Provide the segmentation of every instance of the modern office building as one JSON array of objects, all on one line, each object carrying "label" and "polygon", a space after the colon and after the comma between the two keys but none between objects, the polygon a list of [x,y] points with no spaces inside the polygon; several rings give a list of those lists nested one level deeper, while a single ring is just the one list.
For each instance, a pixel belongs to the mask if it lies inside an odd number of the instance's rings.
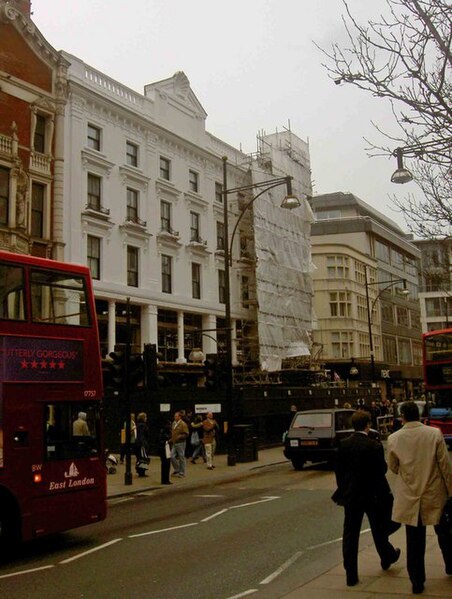
[{"label": "modern office building", "polygon": [[415,244],[420,251],[420,291],[419,295],[422,332],[452,327],[452,243],[451,239],[437,240],[415,240]]},{"label": "modern office building", "polygon": [[321,357],[329,366],[335,378],[352,381],[370,381],[381,387],[383,393],[389,396],[409,396],[417,390],[422,378],[421,365],[421,332],[418,296],[418,278],[417,263],[420,253],[412,241],[393,221],[350,193],[337,192],[313,197],[310,201],[316,220],[311,229],[312,255],[314,266],[314,308],[318,327],[313,331],[314,340],[321,348]]}]

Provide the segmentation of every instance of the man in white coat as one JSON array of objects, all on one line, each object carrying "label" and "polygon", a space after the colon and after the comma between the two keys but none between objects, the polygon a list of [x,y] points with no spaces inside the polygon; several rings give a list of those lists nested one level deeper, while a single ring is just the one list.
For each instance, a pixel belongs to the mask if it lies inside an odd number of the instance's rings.
[{"label": "man in white coat", "polygon": [[426,525],[434,525],[445,564],[446,574],[452,575],[452,540],[443,534],[438,526],[443,508],[449,496],[452,496],[452,468],[442,433],[438,429],[422,424],[419,420],[419,409],[414,401],[402,403],[400,410],[403,426],[400,430],[390,435],[387,442],[389,468],[397,475],[394,491],[394,502],[392,520],[406,525],[407,567],[414,595],[423,593],[425,580],[425,563]]}]

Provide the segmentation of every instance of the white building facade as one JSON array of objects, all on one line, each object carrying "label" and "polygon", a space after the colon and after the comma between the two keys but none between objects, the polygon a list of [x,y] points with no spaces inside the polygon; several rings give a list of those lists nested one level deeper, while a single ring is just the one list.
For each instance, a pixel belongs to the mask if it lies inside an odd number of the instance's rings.
[{"label": "white building facade", "polygon": [[[129,297],[133,351],[141,351],[144,343],[156,343],[164,361],[186,362],[192,347],[201,346],[205,354],[216,353],[224,338],[225,293],[223,191],[223,156],[227,157],[228,189],[288,174],[293,176],[294,193],[310,195],[309,146],[290,132],[268,137],[266,144],[272,156],[272,161],[263,162],[262,152],[253,157],[244,154],[205,131],[206,113],[193,92],[185,73],[179,72],[169,79],[145,86],[144,95],[136,93],[70,55],[63,53],[68,63],[68,101],[65,118],[65,260],[89,265],[93,276],[102,349],[105,354],[126,341],[126,304]],[[233,241],[230,284],[233,327],[233,361],[258,360],[262,363],[273,354],[283,358],[287,343],[305,338],[311,327],[310,229],[311,211],[306,201],[290,215],[278,206],[286,190],[282,188],[264,194],[242,218]],[[293,309],[291,323],[277,301],[280,280],[290,281],[288,296],[303,298],[303,309]],[[230,233],[244,203],[249,197],[230,196],[228,223]],[[290,156],[288,147],[296,146],[304,164]],[[263,330],[259,305],[267,306]],[[274,245],[272,256],[264,256],[271,240]]]}]

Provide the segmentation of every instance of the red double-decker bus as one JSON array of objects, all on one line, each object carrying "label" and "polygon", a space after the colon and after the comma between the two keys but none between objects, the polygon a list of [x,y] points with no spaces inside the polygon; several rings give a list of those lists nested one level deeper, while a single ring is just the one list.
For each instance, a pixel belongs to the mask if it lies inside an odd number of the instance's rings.
[{"label": "red double-decker bus", "polygon": [[0,540],[3,544],[18,540],[27,540],[103,520],[106,514],[106,473],[102,443],[101,409],[102,387],[99,344],[93,293],[89,271],[86,267],[0,251]]},{"label": "red double-decker bus", "polygon": [[423,335],[423,362],[425,387],[434,401],[429,411],[429,424],[442,430],[445,440],[451,449],[452,445],[452,328],[428,332]]}]

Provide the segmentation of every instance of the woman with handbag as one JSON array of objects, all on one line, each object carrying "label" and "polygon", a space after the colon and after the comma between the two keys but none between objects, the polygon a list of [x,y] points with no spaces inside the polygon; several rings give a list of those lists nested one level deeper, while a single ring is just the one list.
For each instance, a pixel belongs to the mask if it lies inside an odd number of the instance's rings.
[{"label": "woman with handbag", "polygon": [[135,469],[139,477],[147,476],[146,472],[149,467],[150,459],[148,455],[149,447],[149,431],[147,423],[147,414],[143,412],[138,414],[137,421],[136,432],[135,453],[137,461]]}]

